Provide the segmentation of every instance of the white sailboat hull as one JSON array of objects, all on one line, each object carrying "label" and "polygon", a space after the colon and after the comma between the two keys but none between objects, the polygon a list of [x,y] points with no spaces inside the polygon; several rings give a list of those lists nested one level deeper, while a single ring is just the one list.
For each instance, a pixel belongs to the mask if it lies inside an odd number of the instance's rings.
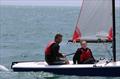
[{"label": "white sailboat hull", "polygon": [[72,61],[70,61],[70,64],[66,65],[47,65],[47,63],[43,61],[39,62],[16,62],[12,63],[12,66],[11,66],[13,70],[13,71],[20,72],[26,72],[30,71],[39,72],[41,71],[48,72],[56,74],[65,75],[70,75],[85,76],[120,76],[120,61],[114,62],[108,62],[104,60],[99,61],[98,63],[94,64],[82,64],[76,65],[72,64]]}]

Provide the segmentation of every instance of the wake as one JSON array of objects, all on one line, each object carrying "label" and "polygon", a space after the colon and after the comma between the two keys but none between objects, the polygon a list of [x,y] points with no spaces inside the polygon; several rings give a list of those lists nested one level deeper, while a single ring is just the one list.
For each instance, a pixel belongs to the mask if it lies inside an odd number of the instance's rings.
[{"label": "wake", "polygon": [[2,65],[0,65],[0,71],[9,71],[9,69]]}]

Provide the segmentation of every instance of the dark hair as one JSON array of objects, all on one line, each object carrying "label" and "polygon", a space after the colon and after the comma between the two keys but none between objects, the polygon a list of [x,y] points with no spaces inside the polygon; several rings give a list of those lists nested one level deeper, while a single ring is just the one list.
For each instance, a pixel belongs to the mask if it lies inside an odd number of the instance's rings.
[{"label": "dark hair", "polygon": [[56,40],[58,37],[62,37],[62,35],[60,34],[56,34],[55,37]]}]

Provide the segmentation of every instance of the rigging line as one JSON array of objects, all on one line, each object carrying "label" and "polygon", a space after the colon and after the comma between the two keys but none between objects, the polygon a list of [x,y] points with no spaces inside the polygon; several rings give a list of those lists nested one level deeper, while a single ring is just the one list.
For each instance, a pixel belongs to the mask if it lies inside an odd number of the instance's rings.
[{"label": "rigging line", "polygon": [[80,18],[83,8],[84,0],[82,2],[81,8],[80,6],[80,11],[78,16],[75,28],[75,30],[79,22]]},{"label": "rigging line", "polygon": [[83,8],[84,0],[82,2],[82,4],[80,10],[77,21],[76,26],[76,28],[79,22],[80,18]]},{"label": "rigging line", "polygon": [[110,57],[112,58],[111,52],[110,51],[105,43],[103,43],[104,46]]}]

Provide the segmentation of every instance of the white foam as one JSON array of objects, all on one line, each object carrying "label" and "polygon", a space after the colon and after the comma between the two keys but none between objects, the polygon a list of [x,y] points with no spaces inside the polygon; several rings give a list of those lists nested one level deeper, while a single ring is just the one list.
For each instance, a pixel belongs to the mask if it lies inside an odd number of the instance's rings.
[{"label": "white foam", "polygon": [[9,71],[9,69],[2,65],[0,65],[0,71]]}]

